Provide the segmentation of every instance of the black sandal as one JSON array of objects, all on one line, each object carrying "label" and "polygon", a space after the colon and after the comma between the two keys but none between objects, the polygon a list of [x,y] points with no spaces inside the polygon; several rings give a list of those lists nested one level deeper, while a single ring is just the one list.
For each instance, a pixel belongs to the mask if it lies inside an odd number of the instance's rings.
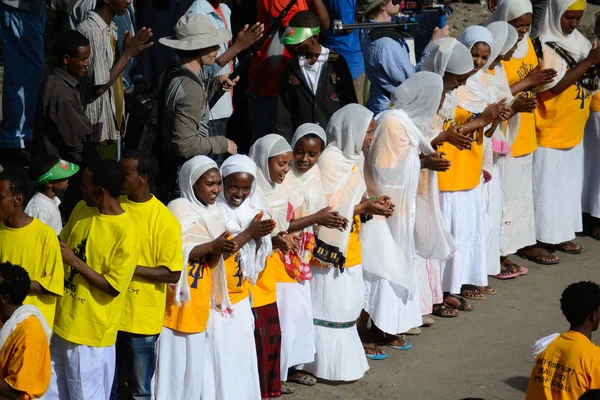
[{"label": "black sandal", "polygon": [[452,309],[456,309],[460,311],[468,312],[472,312],[474,308],[471,304],[472,309],[467,309],[467,306],[471,305],[462,297],[458,297],[451,294],[450,294],[445,298],[452,298],[457,300],[461,303],[458,307],[451,305],[453,304],[444,303],[448,308]]},{"label": "black sandal", "polygon": [[459,315],[455,314],[444,314],[445,309],[446,310],[450,310],[452,309],[444,305],[440,305],[436,309],[432,311],[432,315],[436,316],[440,318],[455,318]]}]

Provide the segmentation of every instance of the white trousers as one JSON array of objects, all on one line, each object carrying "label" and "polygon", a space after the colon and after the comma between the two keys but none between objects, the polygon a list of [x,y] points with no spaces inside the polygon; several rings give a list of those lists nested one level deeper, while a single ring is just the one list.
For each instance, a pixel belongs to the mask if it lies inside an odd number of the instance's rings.
[{"label": "white trousers", "polygon": [[51,343],[51,360],[52,372],[50,385],[44,397],[45,400],[105,400],[109,399],[113,383],[116,359],[114,345],[100,348],[77,344],[67,341],[54,333]]}]

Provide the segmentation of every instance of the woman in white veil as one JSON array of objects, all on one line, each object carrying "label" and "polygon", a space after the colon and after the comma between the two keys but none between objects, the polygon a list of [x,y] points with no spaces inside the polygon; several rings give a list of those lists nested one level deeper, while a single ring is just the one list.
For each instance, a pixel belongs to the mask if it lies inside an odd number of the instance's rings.
[{"label": "woman in white veil", "polygon": [[[502,218],[500,244],[502,263],[511,266],[512,262],[507,256],[517,252],[534,262],[542,264],[554,264],[559,259],[544,248],[528,247],[535,244],[533,189],[533,155],[537,145],[534,112],[520,113],[518,131],[508,138],[511,152],[501,159],[499,163],[500,178],[502,183]],[[552,82],[557,73],[552,69],[543,69],[539,62],[530,35],[533,16],[531,2],[527,0],[499,0],[498,6],[488,20],[487,24],[499,21],[506,21],[518,31],[517,49],[509,60],[503,60],[502,65],[513,96],[520,94],[528,98],[536,98],[536,87]],[[511,272],[520,270],[516,266]]]},{"label": "woman in white veil", "polygon": [[342,231],[321,226],[318,231],[312,266],[311,291],[312,295],[316,352],[314,362],[305,365],[304,369],[319,378],[334,381],[353,381],[361,378],[369,367],[356,327],[363,305],[363,285],[361,250],[359,238],[360,220],[354,217],[366,213],[392,215],[393,207],[388,198],[367,200],[364,196],[367,191],[362,170],[364,162],[362,151],[368,148],[373,138],[374,121],[372,112],[357,104],[350,104],[334,113],[327,128],[327,146],[318,161],[325,197],[328,205],[332,210],[353,223]]},{"label": "woman in white veil", "polygon": [[[426,259],[448,259],[456,250],[454,240],[445,228],[438,201],[435,174],[427,174],[420,180],[421,168],[444,171],[450,166],[450,162],[434,151],[426,136],[431,124],[443,101],[444,87],[442,78],[437,74],[429,72],[419,72],[402,84],[392,94],[392,109],[378,116],[374,141],[366,159],[365,174],[369,196],[376,197],[386,193],[397,208],[392,218],[376,217],[367,223],[361,233],[365,287],[365,309],[376,326],[387,335],[383,340],[392,348],[404,350],[411,348],[410,343],[396,335],[422,324],[420,298],[415,261],[416,253]],[[376,333],[368,336],[377,341]]]},{"label": "woman in white veil", "polygon": [[221,189],[221,175],[215,162],[206,156],[197,156],[187,161],[182,167],[179,176],[179,185],[182,197],[169,203],[168,207],[180,223],[182,228],[184,263],[181,277],[178,283],[169,287],[163,329],[157,343],[157,365],[153,387],[153,398],[159,399],[166,398],[191,399],[196,398],[203,390],[206,330],[210,309],[225,315],[232,313],[232,307],[228,294],[224,263],[224,257],[228,258],[237,252],[237,245],[229,239],[223,212],[215,203]]},{"label": "woman in white veil", "polygon": [[[272,248],[270,234],[276,223],[270,219],[261,220],[263,213],[258,207],[254,194],[256,187],[256,164],[246,155],[232,155],[221,166],[221,174],[223,178],[223,190],[217,199],[217,204],[225,215],[227,227],[239,249],[239,253],[227,259],[224,264],[226,273],[228,292],[232,307],[232,314],[225,317],[212,310],[207,327],[206,352],[206,370],[202,395],[203,400],[212,400],[233,398],[240,399],[257,399],[261,397],[254,331],[254,322],[249,295],[251,286],[256,283],[259,273],[264,269],[266,258],[271,254]],[[235,381],[235,385],[230,384]]]},{"label": "woman in white veil", "polygon": [[535,113],[538,147],[533,158],[533,188],[536,246],[569,254],[579,254],[583,249],[572,241],[582,229],[581,195],[583,188],[583,140],[585,125],[589,117],[591,98],[598,90],[598,65],[600,61],[600,48],[591,44],[577,28],[585,12],[586,4],[585,0],[550,0],[539,28],[539,38],[543,53],[543,66],[557,71],[558,75],[552,82],[537,88],[539,106]]}]

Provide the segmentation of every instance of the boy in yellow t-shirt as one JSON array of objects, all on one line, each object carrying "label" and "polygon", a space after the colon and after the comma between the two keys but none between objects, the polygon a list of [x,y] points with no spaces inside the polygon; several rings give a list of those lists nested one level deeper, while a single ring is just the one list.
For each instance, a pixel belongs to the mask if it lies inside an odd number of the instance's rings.
[{"label": "boy in yellow t-shirt", "polygon": [[48,393],[48,398],[59,398],[59,387],[61,393],[68,389],[71,398],[106,400],[110,397],[115,368],[115,344],[126,293],[137,263],[138,249],[136,230],[128,215],[120,206],[119,197],[124,181],[124,174],[118,162],[113,160],[100,160],[89,166],[83,173],[82,189],[84,200],[77,205],[61,234],[61,248],[65,269],[64,295],[57,307],[51,351],[53,366],[53,378]]},{"label": "boy in yellow t-shirt", "polygon": [[0,320],[3,325],[3,333],[8,332],[8,336],[0,336],[0,399],[29,399],[41,397],[46,391],[50,382],[51,373],[49,341],[52,332],[41,313],[35,306],[22,304],[30,290],[31,282],[29,275],[22,267],[6,262],[0,264]]},{"label": "boy in yellow t-shirt", "polygon": [[9,262],[23,267],[28,273],[31,279],[31,290],[23,303],[34,305],[40,310],[49,326],[53,326],[57,297],[62,296],[64,275],[59,243],[54,230],[39,220],[29,216],[24,212],[24,208],[30,196],[31,187],[27,172],[22,168],[8,168],[0,174],[0,262]]},{"label": "boy in yellow t-shirt", "polygon": [[119,400],[121,368],[129,371],[128,387],[130,396],[134,398],[151,398],[151,382],[155,367],[155,343],[162,328],[165,309],[167,284],[179,281],[183,267],[182,235],[181,226],[173,214],[155,197],[150,193],[150,186],[158,172],[158,162],[152,154],[145,150],[131,150],[124,155],[120,162],[125,175],[125,180],[120,201],[123,208],[136,224],[139,242],[139,257],[133,278],[125,295],[124,309],[120,321],[116,346],[117,368],[110,399]]},{"label": "boy in yellow t-shirt", "polygon": [[564,291],[561,298],[561,310],[570,324],[570,329],[556,338],[537,356],[532,370],[526,395],[526,400],[578,400],[587,390],[600,388],[600,348],[591,342],[592,333],[598,329],[600,322],[600,286],[592,282],[580,282],[568,286]]}]

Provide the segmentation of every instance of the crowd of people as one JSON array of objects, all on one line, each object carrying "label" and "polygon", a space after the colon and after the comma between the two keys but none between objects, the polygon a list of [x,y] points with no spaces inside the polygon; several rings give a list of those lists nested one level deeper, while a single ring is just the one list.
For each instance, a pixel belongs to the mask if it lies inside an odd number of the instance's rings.
[{"label": "crowd of people", "polygon": [[[79,0],[72,4],[70,25],[55,37],[56,65],[43,79],[22,71],[34,68],[35,37],[29,46],[5,46],[4,118],[0,128],[0,311],[0,397],[60,399],[277,399],[296,390],[292,383],[310,386],[321,381],[359,381],[369,368],[368,360],[385,360],[389,351],[411,349],[408,335],[419,335],[421,328],[475,309],[471,302],[497,294],[490,278],[508,281],[528,274],[515,255],[542,265],[560,264],[559,253],[581,254],[574,234],[583,231],[600,240],[600,180],[597,150],[600,146],[600,49],[577,30],[586,8],[585,0],[550,0],[537,18],[536,38],[530,36],[535,9],[529,0],[490,0],[493,12],[486,24],[469,26],[457,38],[449,37],[447,28],[420,29],[414,43],[396,29],[378,28],[376,24],[395,21],[409,4],[395,0],[358,0],[357,4],[335,0],[297,0],[269,37],[263,33],[288,3],[280,0],[258,1],[252,17],[243,1],[229,6],[216,0],[197,0],[182,10],[183,2],[144,2],[134,9],[130,0]],[[540,341],[527,399],[573,399],[599,386],[598,349],[589,341],[600,320],[600,288],[585,281],[567,288],[560,303],[572,330]],[[2,37],[7,44],[18,34],[5,26],[9,18],[42,27],[17,33],[22,36],[41,34],[45,16],[43,1],[0,0]],[[333,33],[330,27],[334,18],[352,22],[361,17],[373,27]],[[231,73],[254,45],[246,76],[233,78]]]}]

